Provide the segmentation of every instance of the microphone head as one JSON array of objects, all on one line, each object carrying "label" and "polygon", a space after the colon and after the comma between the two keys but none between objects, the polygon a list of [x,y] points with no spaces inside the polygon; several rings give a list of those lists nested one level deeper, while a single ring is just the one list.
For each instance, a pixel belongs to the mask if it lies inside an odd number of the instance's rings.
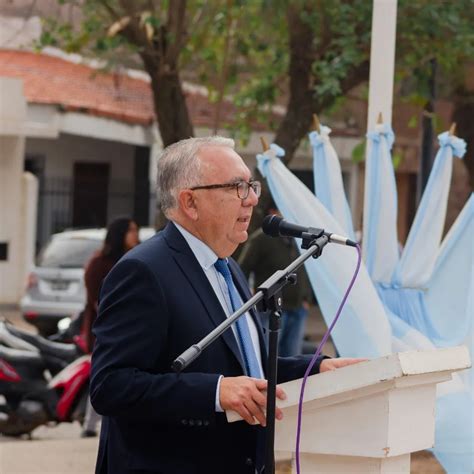
[{"label": "microphone head", "polygon": [[277,215],[267,215],[263,220],[262,225],[262,229],[265,234],[274,237],[280,236],[280,222],[284,219]]}]

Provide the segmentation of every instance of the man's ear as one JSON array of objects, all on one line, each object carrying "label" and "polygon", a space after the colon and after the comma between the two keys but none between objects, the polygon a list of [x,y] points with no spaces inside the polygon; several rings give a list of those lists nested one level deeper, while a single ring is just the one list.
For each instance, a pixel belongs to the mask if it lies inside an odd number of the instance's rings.
[{"label": "man's ear", "polygon": [[197,207],[196,205],[195,196],[192,190],[187,189],[179,191],[178,200],[179,206],[182,212],[191,220],[196,221],[198,217]]}]

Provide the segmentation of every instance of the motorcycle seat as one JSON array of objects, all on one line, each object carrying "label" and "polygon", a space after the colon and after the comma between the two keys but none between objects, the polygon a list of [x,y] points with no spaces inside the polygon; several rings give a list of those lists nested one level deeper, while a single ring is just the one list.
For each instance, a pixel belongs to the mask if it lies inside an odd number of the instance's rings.
[{"label": "motorcycle seat", "polygon": [[33,352],[39,352],[38,348],[33,345],[23,338],[21,334],[18,334],[10,330],[13,326],[4,321],[0,321],[0,344],[9,348],[23,350]]},{"label": "motorcycle seat", "polygon": [[45,364],[43,359],[39,353],[16,349],[8,348],[0,345],[0,358],[13,365],[17,363],[23,364],[27,364],[31,367],[40,369],[44,368]]},{"label": "motorcycle seat", "polygon": [[33,346],[43,354],[53,356],[57,358],[65,360],[69,362],[77,358],[80,352],[75,344],[62,343],[50,341],[36,334],[19,329],[10,324],[5,325],[5,327],[8,332],[13,336],[24,341]]},{"label": "motorcycle seat", "polygon": [[79,354],[78,348],[75,344],[65,343],[52,342],[38,336],[38,341],[36,346],[42,354],[51,355],[64,360],[71,361],[77,358]]}]

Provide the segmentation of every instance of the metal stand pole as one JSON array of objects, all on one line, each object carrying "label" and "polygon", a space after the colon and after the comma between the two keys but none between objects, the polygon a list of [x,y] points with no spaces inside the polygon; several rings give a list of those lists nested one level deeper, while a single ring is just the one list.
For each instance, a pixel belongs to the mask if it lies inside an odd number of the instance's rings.
[{"label": "metal stand pole", "polygon": [[[266,433],[265,474],[274,474],[275,470],[274,444],[275,438],[275,423],[277,372],[278,348],[278,338],[281,320],[281,311],[275,310],[270,313],[269,330],[269,351],[267,365],[267,373],[268,387],[267,385]],[[281,303],[281,298],[279,295],[278,298]]]}]

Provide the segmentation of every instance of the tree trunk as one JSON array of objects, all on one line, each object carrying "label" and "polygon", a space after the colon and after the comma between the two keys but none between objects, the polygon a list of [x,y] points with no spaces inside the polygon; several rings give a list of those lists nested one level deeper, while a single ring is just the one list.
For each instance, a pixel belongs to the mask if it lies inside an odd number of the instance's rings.
[{"label": "tree trunk", "polygon": [[163,64],[163,58],[159,61],[155,60],[155,55],[153,50],[145,52],[141,55],[145,68],[151,79],[151,86],[153,94],[153,98],[154,108],[163,145],[165,147],[182,139],[188,138],[194,135],[193,127],[188,110],[186,99],[181,83],[179,73],[177,67],[173,64],[167,63]]},{"label": "tree trunk", "polygon": [[447,232],[461,211],[474,188],[474,128],[472,125],[472,118],[474,115],[474,97],[473,93],[463,88],[459,88],[456,92],[452,121],[457,124],[455,135],[465,140],[467,144],[466,152],[462,160],[454,159],[450,191],[449,193],[447,213],[445,225],[445,232]]},{"label": "tree trunk", "polygon": [[474,93],[461,89],[457,91],[457,92],[452,119],[457,125],[456,136],[462,138],[466,141],[467,145],[466,153],[462,161],[469,171],[471,189],[474,189],[474,127],[472,124],[472,119],[474,116]]},{"label": "tree trunk", "polygon": [[308,132],[311,122],[313,110],[313,91],[311,86],[312,76],[312,65],[314,58],[312,51],[314,32],[310,25],[301,19],[301,9],[289,7],[287,14],[289,35],[290,58],[289,73],[290,83],[289,90],[290,94],[286,113],[277,130],[275,141],[278,145],[285,149],[286,153],[284,160],[286,164],[290,161],[302,138]]},{"label": "tree trunk", "polygon": [[[290,59],[289,74],[290,84],[289,88],[290,94],[286,113],[278,128],[274,142],[286,150],[284,161],[287,165],[291,160],[302,139],[310,130],[313,113],[320,114],[334,103],[336,96],[328,95],[321,97],[316,96],[314,91],[316,80],[313,75],[312,66],[317,54],[312,50],[312,46],[315,33],[311,26],[306,22],[302,20],[302,11],[296,8],[289,7],[287,15],[288,20]],[[341,90],[340,95],[346,94],[356,86],[368,80],[369,74],[369,61],[366,60],[352,68],[341,82],[340,86]]]},{"label": "tree trunk", "polygon": [[154,107],[157,118],[160,133],[164,147],[183,139],[192,137],[194,133],[186,102],[186,98],[181,85],[178,72],[172,74],[153,76],[151,84],[153,89]]},{"label": "tree trunk", "polygon": [[[150,76],[154,108],[160,134],[164,147],[183,139],[192,137],[194,133],[179,75],[179,55],[187,39],[185,26],[186,0],[175,0],[168,5],[168,19],[166,24],[153,31],[153,36],[149,36],[140,19],[143,13],[138,8],[138,2],[128,1],[123,1],[124,12],[132,19],[120,33],[129,42],[137,47],[145,69]],[[121,17],[116,12],[108,7],[113,17]]]}]

